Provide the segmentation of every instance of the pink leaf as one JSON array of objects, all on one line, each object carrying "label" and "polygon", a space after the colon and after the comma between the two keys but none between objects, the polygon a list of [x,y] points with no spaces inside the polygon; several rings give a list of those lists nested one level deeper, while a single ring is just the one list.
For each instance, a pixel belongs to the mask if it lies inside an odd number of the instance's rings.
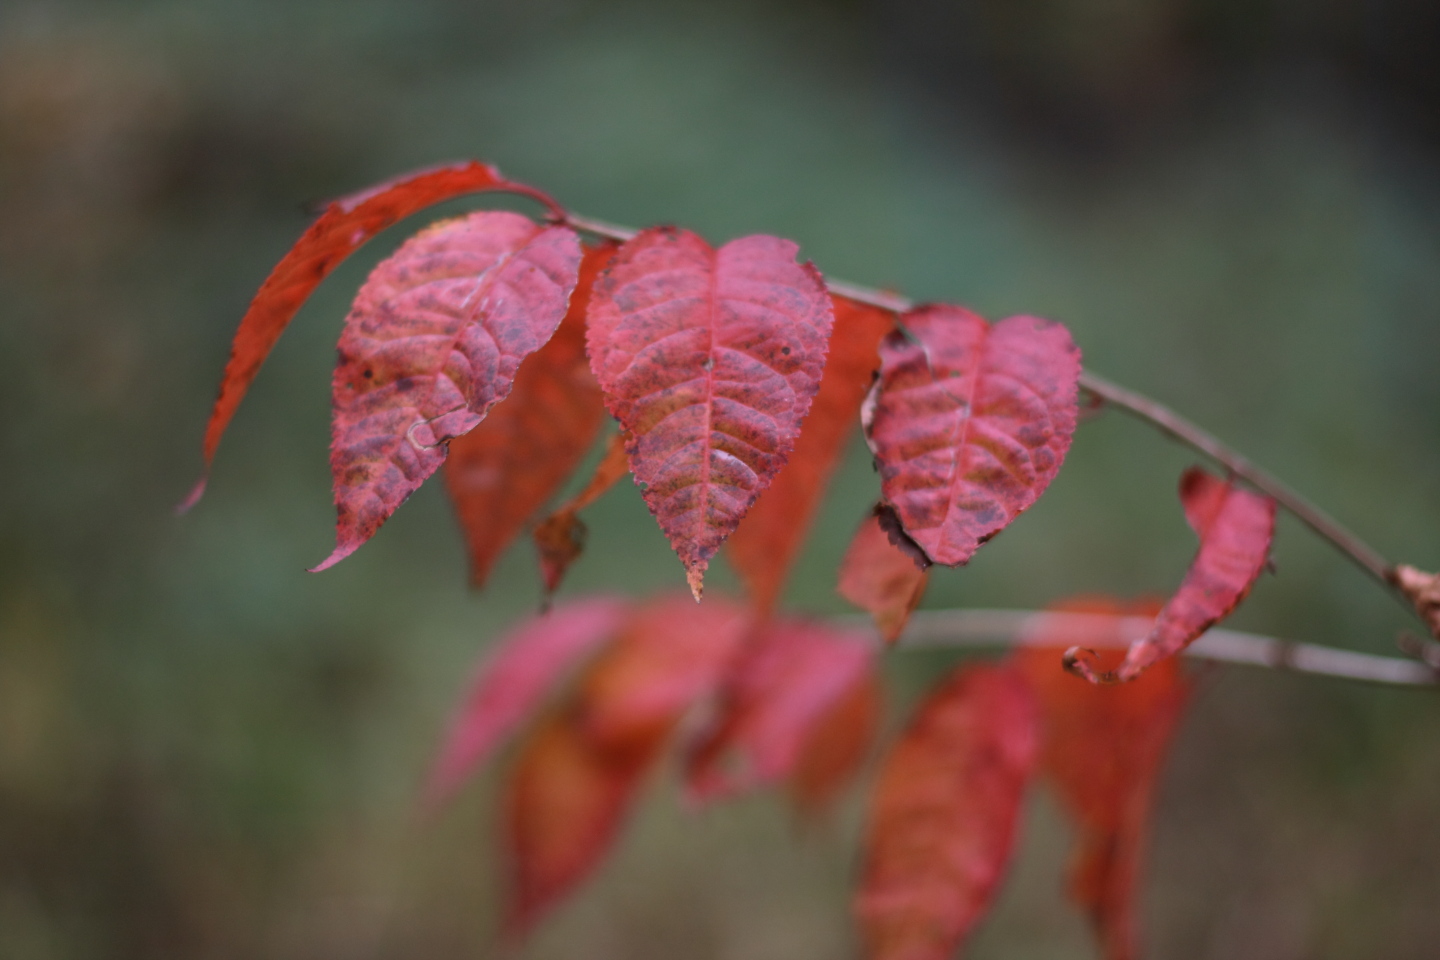
[{"label": "pink leaf", "polygon": [[[384,229],[430,205],[468,193],[497,190],[523,194],[544,203],[554,215],[564,213],[551,198],[527,186],[508,181],[492,166],[471,161],[409,173],[327,204],[325,210],[272,271],[252,301],[236,332],[218,395],[205,434],[203,451],[206,474],[225,430],[263,362],[292,318],[323,279],[355,250]],[[204,475],[179,508],[183,513],[202,496],[206,481]]]},{"label": "pink leaf", "polygon": [[630,609],[627,601],[606,597],[594,597],[566,604],[521,624],[498,642],[479,668],[452,723],[430,778],[428,796],[434,805],[448,800],[506,736],[537,708],[565,672],[619,632]]},{"label": "pink leaf", "polygon": [[576,282],[581,255],[578,237],[566,227],[540,227],[527,218],[509,212],[482,212],[436,225],[412,238],[374,270],[357,296],[339,342],[339,359],[334,376],[331,462],[338,518],[336,549],[315,571],[326,569],[356,550],[445,459],[448,441],[469,431],[509,392],[521,361],[548,341],[563,317]]},{"label": "pink leaf", "polygon": [[686,567],[692,592],[698,598],[709,560],[786,461],[819,386],[833,321],[831,300],[816,269],[795,263],[796,245],[774,237],[754,236],[736,240],[715,251],[693,232],[651,228],[625,244],[595,287],[590,307],[588,344],[592,366],[610,409],[626,434],[631,467],[648,505]]},{"label": "pink leaf", "polygon": [[1029,316],[1011,317],[992,326],[973,313],[955,306],[937,305],[918,309],[900,318],[907,332],[893,333],[881,343],[881,378],[866,412],[867,434],[879,466],[884,497],[895,507],[904,528],[934,562],[953,566],[967,562],[979,545],[996,534],[1039,498],[1057,473],[1068,450],[1076,423],[1080,353],[1061,324]]},{"label": "pink leaf", "polygon": [[[1115,677],[1121,680],[1131,680],[1155,662],[1177,653],[1230,613],[1244,598],[1267,565],[1275,528],[1276,502],[1220,479],[1195,466],[1181,476],[1180,495],[1187,520],[1200,538],[1201,546],[1175,595],[1164,605],[1149,635],[1132,644]],[[1071,652],[1066,655],[1073,669],[1093,680],[1109,679],[1090,669]]]},{"label": "pink leaf", "polygon": [[866,634],[816,622],[786,619],[768,622],[754,635],[740,657],[722,693],[722,712],[695,744],[688,759],[687,782],[692,797],[707,800],[780,780],[792,774],[809,734],[871,669],[875,645]]}]

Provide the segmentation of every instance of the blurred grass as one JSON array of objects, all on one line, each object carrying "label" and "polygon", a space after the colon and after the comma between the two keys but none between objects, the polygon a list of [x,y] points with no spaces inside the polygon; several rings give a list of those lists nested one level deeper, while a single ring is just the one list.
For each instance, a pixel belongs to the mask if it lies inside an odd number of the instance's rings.
[{"label": "blurred grass", "polygon": [[[471,661],[499,628],[532,610],[538,598],[528,545],[515,548],[483,597],[465,592],[463,555],[438,488],[425,488],[355,557],[320,577],[302,573],[329,549],[327,368],[350,291],[406,231],[397,228],[335,273],[282,340],[222,448],[207,501],[181,522],[168,513],[198,469],[198,443],[230,335],[255,286],[306,223],[300,205],[441,159],[482,156],[588,214],[634,224],[676,221],[719,241],[759,230],[793,236],[827,273],[1003,315],[1030,311],[1066,321],[1096,370],[1171,403],[1294,483],[1393,557],[1440,567],[1440,341],[1435,159],[1393,99],[1363,99],[1336,74],[1282,45],[1245,47],[1248,65],[1192,95],[1194,68],[1158,7],[1073,3],[1036,14],[1035,36],[994,19],[995,3],[958,5],[983,25],[946,49],[925,5],[368,2],[12,2],[0,11],[0,637],[0,959],[487,956],[494,947],[498,870],[490,854],[493,775],[433,824],[415,817],[414,789]],[[1156,957],[1426,957],[1437,935],[1436,712],[1430,695],[1239,671],[1213,674],[1176,748],[1162,801],[1147,904]],[[859,798],[828,829],[797,832],[768,797],[693,816],[658,783],[612,864],[527,948],[526,957],[824,957],[854,954],[846,910]],[[1114,413],[1086,422],[1054,490],[965,569],[938,573],[926,605],[1039,605],[1072,591],[1165,592],[1194,550],[1172,492],[1189,455]],[[1246,629],[1384,653],[1407,618],[1345,563],[1286,521],[1268,577],[1233,622]],[[1060,897],[1066,828],[1041,794],[1011,884],[971,957],[1090,956],[1083,924]],[[591,551],[567,589],[644,592],[681,585],[681,572],[633,489],[622,488],[591,512]],[[877,487],[858,444],[834,486],[789,596],[797,609],[834,612],[833,564]],[[891,660],[892,719],[954,655],[916,653]],[[1066,95],[1031,115],[1020,108],[1045,76]]]}]

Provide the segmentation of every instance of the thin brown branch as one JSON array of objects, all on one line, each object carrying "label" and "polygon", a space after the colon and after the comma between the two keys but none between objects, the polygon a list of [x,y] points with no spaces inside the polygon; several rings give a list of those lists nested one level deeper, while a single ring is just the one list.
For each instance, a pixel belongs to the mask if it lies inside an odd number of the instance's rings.
[{"label": "thin brown branch", "polygon": [[[1108,615],[995,609],[916,611],[897,645],[906,649],[960,647],[1077,645],[1092,648],[1122,648],[1147,634],[1154,620],[1142,617],[1113,617]],[[1185,655],[1199,659],[1382,684],[1431,687],[1440,685],[1440,672],[1427,664],[1397,657],[1385,657],[1237,631],[1211,629],[1184,650]]]}]

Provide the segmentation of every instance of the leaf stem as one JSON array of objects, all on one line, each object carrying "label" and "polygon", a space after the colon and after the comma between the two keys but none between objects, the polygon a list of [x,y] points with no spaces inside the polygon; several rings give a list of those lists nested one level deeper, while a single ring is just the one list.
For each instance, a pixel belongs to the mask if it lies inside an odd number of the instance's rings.
[{"label": "leaf stem", "polygon": [[[1066,645],[1072,639],[1086,647],[1120,649],[1146,634],[1153,624],[1150,618],[1002,609],[917,610],[897,644],[907,649],[1012,645],[1053,647]],[[1386,657],[1237,631],[1212,629],[1188,646],[1183,654],[1199,659],[1391,685],[1440,687],[1440,670],[1425,663],[1396,657]],[[1061,636],[1068,638],[1057,645],[1055,638]]]}]

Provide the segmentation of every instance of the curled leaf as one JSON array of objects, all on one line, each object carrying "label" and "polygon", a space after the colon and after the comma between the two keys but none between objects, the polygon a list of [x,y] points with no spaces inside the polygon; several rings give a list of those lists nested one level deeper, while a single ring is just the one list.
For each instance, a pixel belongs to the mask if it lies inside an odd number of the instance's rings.
[{"label": "curled leaf", "polygon": [[[1153,617],[1160,604],[1146,601],[1127,605],[1109,598],[1079,598],[1050,608],[1060,612],[1110,615],[1109,637],[1093,636],[1102,626],[1087,627],[1079,637],[1060,620],[1036,618],[1037,628],[1021,639],[1026,648],[1015,651],[1015,661],[1037,696],[1044,719],[1045,735],[1042,766],[1079,829],[1076,853],[1072,861],[1070,895],[1088,914],[1108,960],[1136,960],[1140,955],[1137,904],[1153,796],[1164,758],[1192,691],[1178,658],[1165,659],[1133,683],[1099,688],[1070,676],[1060,667],[1060,651],[1081,641],[1104,647],[1124,646],[1123,617]],[[1123,655],[1114,649],[1101,652],[1101,669],[1115,666]]]},{"label": "curled leaf", "polygon": [[767,612],[773,609],[823,496],[826,486],[858,424],[859,411],[879,362],[877,350],[880,339],[894,326],[894,313],[834,295],[834,326],[825,368],[817,394],[787,463],[750,509],[727,542],[728,556],[759,610]]},{"label": "curled leaf", "polygon": [[[1114,676],[1121,681],[1130,680],[1156,662],[1179,652],[1229,613],[1244,599],[1268,562],[1275,529],[1276,505],[1272,499],[1219,479],[1195,466],[1181,475],[1180,496],[1187,521],[1200,539],[1200,547],[1179,588],[1159,613],[1154,627],[1144,638],[1132,644]],[[1094,680],[1106,679],[1107,675],[1079,660],[1075,670]]]},{"label": "curled leaf", "polygon": [[694,233],[669,228],[645,230],[624,245],[597,284],[590,305],[588,343],[592,366],[611,410],[626,434],[630,464],[649,506],[685,566],[692,593],[699,598],[705,569],[716,551],[787,460],[819,385],[833,320],[831,300],[814,265],[795,263],[795,244],[769,236],[745,237],[714,250]]},{"label": "curled leaf", "polygon": [[[323,279],[356,249],[387,227],[429,206],[463,194],[496,190],[518,193],[541,201],[556,215],[564,212],[546,194],[505,179],[495,167],[471,160],[407,174],[327,204],[324,211],[272,270],[253,300],[236,333],[204,438],[203,452],[206,475],[225,430],[263,362],[292,318]],[[202,496],[207,478],[203,476],[179,508],[183,513]]]},{"label": "curled leaf", "polygon": [[1044,492],[1064,461],[1076,424],[1080,355],[1067,330],[1058,323],[1028,316],[1012,317],[991,325],[975,314],[955,306],[937,305],[920,308],[901,317],[904,328],[881,341],[881,377],[866,411],[866,433],[879,466],[884,497],[895,508],[906,532],[922,547],[933,562],[954,566],[967,562],[979,545],[1003,529]]},{"label": "curled leaf", "polygon": [[585,251],[567,313],[553,337],[522,363],[508,397],[497,404],[477,427],[450,442],[444,472],[445,483],[465,536],[470,560],[472,585],[482,587],[495,560],[574,470],[593,443],[604,418],[603,401],[585,355],[585,316],[591,285],[617,246],[611,242]]},{"label": "curled leaf", "polygon": [[871,960],[949,960],[988,908],[1011,855],[1021,800],[1039,754],[1040,732],[1036,707],[1025,683],[1012,669],[980,664],[959,670],[928,696],[885,761],[875,788],[866,831],[865,864],[856,909]]},{"label": "curled leaf", "polygon": [[793,772],[811,733],[872,668],[874,646],[866,635],[817,622],[784,619],[768,621],[752,636],[724,685],[718,716],[694,743],[687,759],[686,782],[691,797],[708,800],[784,779]]},{"label": "curled leaf", "polygon": [[533,535],[538,551],[544,589],[547,597],[556,591],[568,569],[582,554],[587,530],[578,515],[580,511],[594,502],[628,472],[628,461],[622,434],[613,434],[608,442],[605,451],[584,488],[535,527]]},{"label": "curled leaf", "polygon": [[428,795],[432,805],[447,801],[471,774],[516,727],[541,704],[565,672],[618,633],[630,610],[628,602],[611,597],[592,597],[563,605],[521,624],[500,640],[481,664],[452,723],[430,777]]},{"label": "curled leaf", "polygon": [[374,270],[358,294],[342,332],[332,390],[333,402],[331,463],[337,511],[336,550],[314,570],[326,569],[356,550],[445,459],[449,441],[470,431],[510,390],[521,361],[549,340],[564,315],[580,264],[579,238],[566,227],[540,227],[526,217],[506,212],[481,212],[437,225],[413,237]]},{"label": "curled leaf", "polygon": [[847,601],[870,613],[883,640],[891,644],[900,636],[910,616],[924,595],[929,575],[929,564],[923,553],[906,540],[903,531],[887,530],[881,519],[894,514],[882,503],[863,521],[841,561],[837,590]]}]

